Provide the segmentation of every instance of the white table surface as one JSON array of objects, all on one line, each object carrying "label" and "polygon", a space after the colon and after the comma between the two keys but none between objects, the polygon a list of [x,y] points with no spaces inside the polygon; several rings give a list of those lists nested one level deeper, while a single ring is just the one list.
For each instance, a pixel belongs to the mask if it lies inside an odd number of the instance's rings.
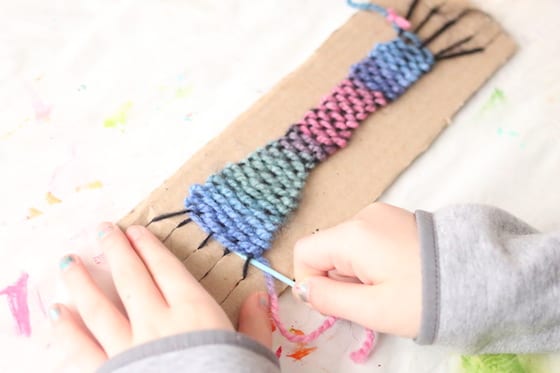
[{"label": "white table surface", "polygon": [[[338,27],[354,12],[342,0],[184,1],[77,0],[73,1],[0,0],[0,207],[0,290],[12,284],[24,273],[29,273],[28,302],[31,315],[32,338],[19,336],[7,304],[0,296],[0,372],[48,371],[52,354],[45,339],[45,319],[41,306],[60,296],[56,276],[57,258],[71,250],[93,255],[87,232],[97,221],[118,219],[170,175],[199,148],[312,53]],[[480,90],[433,146],[408,169],[381,199],[411,209],[432,209],[458,202],[483,202],[506,208],[542,230],[559,229],[560,142],[560,35],[556,27],[560,1],[497,0],[482,2],[476,3],[499,20],[521,46],[516,56]],[[283,347],[282,366],[286,372],[446,372],[455,370],[459,355],[439,347],[420,347],[407,340],[383,336],[372,358],[364,367],[353,364],[346,355],[361,342],[363,329],[342,322],[314,345],[319,348],[299,362],[286,356],[295,348],[276,335],[274,348]],[[292,326],[306,330],[320,318],[285,295],[282,299],[283,318]],[[558,364],[558,356],[549,356],[548,363]]]}]

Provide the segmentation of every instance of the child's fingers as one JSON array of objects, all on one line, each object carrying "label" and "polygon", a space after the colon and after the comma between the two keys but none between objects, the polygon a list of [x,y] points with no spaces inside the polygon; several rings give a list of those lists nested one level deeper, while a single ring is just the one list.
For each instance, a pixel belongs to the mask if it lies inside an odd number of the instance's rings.
[{"label": "child's fingers", "polygon": [[129,317],[133,324],[135,320],[142,321],[145,317],[145,315],[149,315],[160,310],[165,306],[165,302],[160,292],[143,262],[134,250],[126,236],[118,227],[111,223],[103,223],[98,228],[98,240],[101,247],[109,264],[116,289],[121,299]]},{"label": "child's fingers", "polygon": [[63,280],[71,296],[82,319],[87,327],[108,354],[112,355],[123,350],[130,342],[130,329],[129,322],[111,301],[106,296],[95,283],[79,259],[73,255],[68,255],[61,260],[60,265]]},{"label": "child's fingers", "polygon": [[250,295],[245,301],[242,306],[239,317],[239,324],[238,331],[254,339],[270,349],[272,345],[272,336],[271,321],[269,313],[268,296],[264,291]]},{"label": "child's fingers", "polygon": [[147,229],[141,226],[133,226],[127,229],[126,234],[134,248],[136,252],[143,262],[167,303],[172,306],[173,304],[182,303],[186,300],[194,298],[207,297],[207,294],[200,285],[177,258]]},{"label": "child's fingers", "polygon": [[353,260],[363,261],[363,258],[360,259],[357,254],[359,248],[354,243],[358,236],[362,235],[360,224],[353,221],[349,221],[327,229],[313,235],[308,236],[299,240],[296,244],[294,250],[294,275],[297,280],[302,280],[308,277],[315,276],[326,276],[328,272],[335,269],[340,275],[350,277],[355,277]]},{"label": "child's fingers", "polygon": [[310,304],[313,308],[322,313],[353,321],[369,328],[380,331],[386,332],[386,326],[391,324],[390,315],[391,310],[387,310],[385,305],[392,304],[387,302],[387,288],[383,285],[367,285],[348,282],[341,282],[325,277],[307,277],[303,283],[298,283],[294,289],[294,292],[297,297]]},{"label": "child's fingers", "polygon": [[63,371],[86,372],[93,372],[107,359],[107,355],[69,309],[63,305],[59,304],[55,304],[49,308],[48,314],[54,329],[53,333],[56,341],[55,346],[64,362]]}]

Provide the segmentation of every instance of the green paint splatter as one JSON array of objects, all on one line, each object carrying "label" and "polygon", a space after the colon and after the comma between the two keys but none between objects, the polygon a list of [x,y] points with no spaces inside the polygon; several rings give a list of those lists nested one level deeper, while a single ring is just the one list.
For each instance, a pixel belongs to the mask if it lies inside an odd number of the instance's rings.
[{"label": "green paint splatter", "polygon": [[178,98],[183,98],[188,96],[192,90],[190,86],[186,86],[184,87],[180,87],[176,89],[175,93],[175,97]]},{"label": "green paint splatter", "polygon": [[484,112],[494,108],[498,105],[501,104],[505,103],[506,99],[506,97],[504,93],[501,89],[497,88],[495,88],[490,97],[482,107],[481,111]]},{"label": "green paint splatter", "polygon": [[501,127],[500,126],[497,130],[497,134],[501,136],[518,137],[520,136],[520,133],[518,131],[507,129],[505,129]]},{"label": "green paint splatter", "polygon": [[496,354],[492,355],[462,356],[462,368],[465,373],[500,373],[504,372],[515,373],[528,373],[521,364],[517,356],[512,354]]},{"label": "green paint splatter", "polygon": [[104,128],[118,128],[123,129],[127,121],[129,112],[133,105],[129,100],[128,102],[124,103],[114,115],[105,119],[104,124]]},{"label": "green paint splatter", "polygon": [[506,372],[511,373],[543,373],[547,371],[547,361],[546,356],[540,355],[526,355],[504,354],[490,354],[486,355],[461,356],[461,373],[502,373]]}]

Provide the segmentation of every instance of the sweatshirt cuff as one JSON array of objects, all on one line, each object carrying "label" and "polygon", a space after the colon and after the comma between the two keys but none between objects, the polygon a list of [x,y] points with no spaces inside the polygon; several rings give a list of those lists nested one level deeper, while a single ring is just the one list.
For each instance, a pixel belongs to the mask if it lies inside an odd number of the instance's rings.
[{"label": "sweatshirt cuff", "polygon": [[439,252],[435,235],[433,217],[432,213],[420,210],[416,210],[415,215],[420,242],[421,267],[422,279],[422,305],[421,324],[418,336],[415,338],[415,342],[422,345],[433,344],[437,336],[439,324],[440,300],[440,283],[439,260]]},{"label": "sweatshirt cuff", "polygon": [[241,347],[265,358],[279,368],[279,364],[278,360],[271,350],[249,337],[237,332],[222,330],[204,330],[200,331],[190,332],[166,337],[134,347],[119,354],[104,363],[96,373],[109,373],[138,361],[159,355],[186,350],[196,347],[215,345],[225,345]]}]

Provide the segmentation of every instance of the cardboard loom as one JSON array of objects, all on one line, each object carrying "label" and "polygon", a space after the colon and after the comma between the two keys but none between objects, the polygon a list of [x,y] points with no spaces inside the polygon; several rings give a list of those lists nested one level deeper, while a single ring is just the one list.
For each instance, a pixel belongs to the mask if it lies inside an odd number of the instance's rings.
[{"label": "cardboard loom", "polygon": [[[292,277],[292,249],[296,240],[313,232],[339,223],[374,201],[416,157],[426,150],[442,130],[450,123],[450,119],[480,87],[515,51],[515,44],[493,20],[479,13],[467,17],[437,40],[429,49],[436,51],[476,31],[476,37],[464,48],[485,45],[485,52],[437,62],[435,67],[401,97],[380,111],[372,114],[356,131],[347,148],[341,150],[313,170],[302,193],[300,206],[277,235],[272,248],[265,254],[274,269]],[[395,32],[383,18],[375,13],[358,11],[348,22],[330,36],[326,42],[299,68],[285,78],[215,138],[203,147],[172,176],[120,221],[121,228],[137,223],[144,225],[156,215],[184,209],[184,200],[190,186],[195,183],[204,183],[208,176],[220,170],[228,163],[240,161],[255,150],[283,135],[290,125],[296,122],[340,81],[347,76],[350,66],[364,57],[376,43],[395,38]],[[164,242],[222,306],[231,319],[236,323],[239,308],[245,297],[256,290],[264,289],[264,278],[258,270],[251,268],[246,279],[242,279],[243,260],[236,255],[223,256],[223,250],[218,242],[210,240],[204,248],[195,250],[206,234],[192,222],[174,231]],[[418,34],[425,37],[467,5],[463,2],[449,1],[444,8],[445,16],[437,16]],[[180,220],[186,218],[182,216],[152,224],[148,227],[161,239],[166,238]],[[429,11],[428,5],[420,3],[411,21],[414,28]],[[393,0],[390,5],[401,14],[405,14],[409,0]],[[287,286],[277,283],[278,290],[283,291]]]}]

